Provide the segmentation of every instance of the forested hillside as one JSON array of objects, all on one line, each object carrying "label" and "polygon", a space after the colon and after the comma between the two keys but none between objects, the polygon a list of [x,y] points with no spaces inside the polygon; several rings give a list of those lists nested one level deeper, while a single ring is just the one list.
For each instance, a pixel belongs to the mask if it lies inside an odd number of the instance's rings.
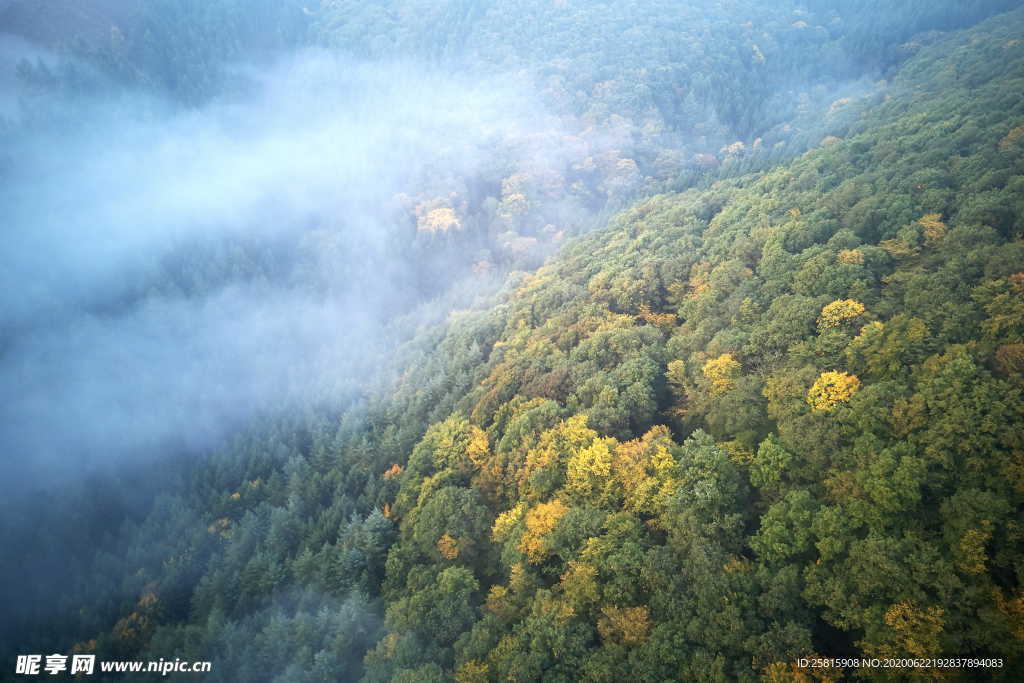
[{"label": "forested hillside", "polygon": [[1019,675],[1022,643],[1021,542],[1024,448],[1021,359],[1024,324],[1022,213],[1024,52],[1020,14],[926,49],[901,71],[893,97],[861,119],[849,135],[769,173],[643,202],[523,281],[496,312],[453,324],[441,348],[468,359],[414,374],[399,388],[398,403],[441,405],[452,413],[432,425],[404,464],[389,511],[400,532],[385,566],[386,636],[367,659],[369,680],[425,680],[453,670],[461,681],[583,677],[590,680],[782,677],[801,653],[934,656],[971,653],[1004,657]]},{"label": "forested hillside", "polygon": [[[296,233],[229,234],[143,265],[116,301],[89,302],[89,320],[122,303],[202,296],[237,281],[287,284],[322,300],[366,298],[387,350],[370,355],[340,328],[332,358],[372,368],[277,414],[261,412],[199,455],[187,448],[132,462],[55,489],[36,484],[32,503],[5,508],[0,528],[5,677],[17,653],[92,652],[103,658],[214,660],[206,681],[834,680],[888,675],[946,680],[1019,680],[1024,673],[1024,8],[973,23],[1018,3],[723,2],[692,10],[661,2],[565,2],[324,2],[300,15],[260,2],[245,23],[231,4],[119,8],[120,36],[89,28],[61,60],[24,63],[19,70],[38,119],[7,125],[5,136],[75,115],[52,105],[80,87],[150,87],[195,106],[234,86],[222,50],[273,52],[307,40],[367,61],[412,58],[486,78],[502,73],[539,86],[542,129],[466,125],[463,146],[422,147],[433,160],[402,175],[404,194],[379,198],[395,227],[379,239],[338,237],[379,215],[295,217]],[[998,657],[1001,669],[800,672],[797,658],[812,657]],[[1,330],[0,360],[38,320],[27,314]],[[162,52],[148,39],[158,26],[188,58]],[[33,26],[30,4],[13,2],[0,13]],[[353,70],[354,93],[379,73]],[[269,36],[260,20],[285,15]],[[364,250],[350,266],[344,249]],[[446,134],[464,121],[443,118]]]}]

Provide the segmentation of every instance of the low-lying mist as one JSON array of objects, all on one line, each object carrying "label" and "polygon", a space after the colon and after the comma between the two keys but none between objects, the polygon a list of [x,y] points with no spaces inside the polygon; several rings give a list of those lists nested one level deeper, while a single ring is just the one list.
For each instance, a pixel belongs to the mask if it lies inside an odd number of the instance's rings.
[{"label": "low-lying mist", "polygon": [[[1,37],[0,116],[0,248],[6,258],[0,280],[0,448],[8,456],[7,474],[23,489],[46,485],[90,467],[167,452],[206,450],[255,416],[317,405],[337,406],[357,394],[401,336],[393,323],[432,319],[495,285],[509,269],[534,266],[562,240],[636,197],[672,186],[673,178],[717,168],[720,161],[708,152],[683,160],[680,134],[611,114],[605,119],[554,112],[536,78],[527,71],[464,74],[416,61],[366,62],[313,48],[279,58],[271,65],[237,64],[225,70],[225,93],[197,108],[112,84],[85,63],[38,48],[20,38]],[[741,171],[761,150],[757,140],[747,149],[740,141],[722,149],[722,169]],[[653,154],[653,141],[679,149]],[[812,145],[823,132],[805,135]]]},{"label": "low-lying mist", "polygon": [[414,251],[417,227],[397,197],[413,188],[445,192],[454,178],[472,178],[482,165],[495,163],[492,148],[556,124],[527,89],[510,79],[471,83],[410,64],[366,65],[312,50],[284,59],[268,70],[237,67],[242,88],[200,109],[182,109],[140,93],[85,93],[23,98],[6,135],[0,199],[4,220],[0,241],[6,264],[0,275],[0,450],[8,456],[7,479],[19,488],[46,487],[85,468],[166,450],[207,448],[234,427],[260,413],[344,398],[372,371],[388,344],[387,321],[445,290],[423,284],[457,279],[467,272],[459,255],[422,262]]}]

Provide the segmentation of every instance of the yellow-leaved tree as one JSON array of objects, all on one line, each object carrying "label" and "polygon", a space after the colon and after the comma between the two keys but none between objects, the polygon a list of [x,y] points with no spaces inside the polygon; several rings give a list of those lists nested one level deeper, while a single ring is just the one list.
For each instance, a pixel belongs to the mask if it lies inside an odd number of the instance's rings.
[{"label": "yellow-leaved tree", "polygon": [[865,260],[863,252],[858,249],[846,249],[838,252],[836,258],[838,263],[849,265],[863,265]]},{"label": "yellow-leaved tree", "polygon": [[1010,130],[1006,136],[1000,141],[999,147],[1002,152],[1009,152],[1021,145],[1024,140],[1024,126],[1019,126]]},{"label": "yellow-leaved tree", "polygon": [[628,646],[636,646],[642,644],[647,638],[651,627],[649,612],[647,606],[631,607],[626,608],[609,606],[602,608],[602,616],[598,621],[598,630],[602,638],[606,642],[620,643]]},{"label": "yellow-leaved tree", "polygon": [[836,327],[846,322],[857,319],[865,313],[865,308],[862,303],[852,299],[838,300],[824,306],[818,320],[818,324],[819,330],[823,330]]},{"label": "yellow-leaved tree", "polygon": [[461,222],[453,209],[449,207],[442,207],[431,210],[419,218],[417,225],[419,230],[427,232],[444,232],[461,227]]},{"label": "yellow-leaved tree", "polygon": [[813,410],[821,412],[832,410],[838,405],[849,400],[860,389],[860,380],[855,376],[844,372],[830,371],[822,373],[809,390],[807,394],[807,401]]},{"label": "yellow-leaved tree", "polygon": [[589,447],[581,449],[571,456],[567,464],[566,481],[566,488],[569,493],[582,501],[598,504],[604,503],[612,480],[613,449],[617,446],[617,442],[610,438],[594,440]]},{"label": "yellow-leaved tree", "polygon": [[526,509],[526,505],[520,501],[513,508],[498,515],[492,527],[492,540],[498,543],[503,543],[509,536],[512,531],[522,518]]},{"label": "yellow-leaved tree", "polygon": [[918,220],[918,224],[923,227],[922,233],[925,239],[926,245],[933,246],[943,239],[947,231],[947,226],[941,219],[941,214],[935,213],[927,214]]},{"label": "yellow-leaved tree", "polygon": [[741,365],[732,354],[725,353],[706,362],[702,369],[704,376],[709,380],[712,393],[717,395],[735,387],[735,381],[740,373]]},{"label": "yellow-leaved tree", "polygon": [[923,658],[935,656],[940,650],[940,641],[944,625],[944,610],[938,607],[920,608],[909,602],[901,602],[891,606],[884,616],[885,623],[895,632],[896,647],[889,651],[882,648],[881,656],[909,656]]},{"label": "yellow-leaved tree", "polygon": [[526,554],[529,561],[533,564],[537,564],[543,561],[549,553],[548,537],[554,529],[561,518],[568,512],[569,508],[557,499],[551,502],[539,504],[528,511],[525,516],[525,530],[518,547],[520,551]]}]

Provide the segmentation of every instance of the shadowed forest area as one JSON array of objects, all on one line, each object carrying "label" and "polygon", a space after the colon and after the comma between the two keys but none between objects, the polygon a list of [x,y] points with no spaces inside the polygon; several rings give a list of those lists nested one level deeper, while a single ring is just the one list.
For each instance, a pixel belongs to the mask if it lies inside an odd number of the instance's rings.
[{"label": "shadowed forest area", "polygon": [[[0,680],[14,680],[17,655],[91,653],[101,660],[211,660],[208,674],[96,674],[97,679],[248,681],[646,681],[1021,680],[1024,660],[1024,11],[1015,1],[747,0],[505,0],[279,0],[0,0],[0,443],[7,490],[0,503]],[[918,668],[801,670],[799,658],[921,659]],[[984,671],[935,663],[948,657],[999,660]]]}]

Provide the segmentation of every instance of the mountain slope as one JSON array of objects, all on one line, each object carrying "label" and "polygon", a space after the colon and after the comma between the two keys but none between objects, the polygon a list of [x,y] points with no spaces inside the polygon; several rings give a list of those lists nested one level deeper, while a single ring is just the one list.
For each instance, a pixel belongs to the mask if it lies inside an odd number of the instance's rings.
[{"label": "mountain slope", "polygon": [[779,675],[808,652],[879,657],[993,656],[1019,672],[1024,644],[1022,576],[1024,285],[1024,46],[1019,39],[1024,13],[1017,12],[923,50],[901,72],[891,97],[863,115],[848,138],[830,140],[787,167],[694,192],[653,198],[620,215],[607,230],[581,239],[517,288],[498,311],[453,325],[441,349],[454,356],[472,345],[487,358],[480,368],[428,366],[399,388],[398,405],[446,406],[451,415],[433,425],[405,464],[389,514],[400,523],[399,540],[389,554],[384,585],[388,634],[367,659],[369,680],[428,680],[453,670],[458,680],[537,679],[650,680]]},{"label": "mountain slope", "polygon": [[[785,680],[801,656],[992,656],[1004,662],[993,674],[1013,681],[1024,668],[1024,526],[1024,100],[1024,10],[916,49],[881,97],[852,107],[848,131],[785,166],[636,204],[600,231],[572,241],[536,274],[515,274],[493,308],[452,314],[446,326],[423,329],[357,407],[340,416],[320,410],[262,422],[207,459],[170,459],[52,495],[32,511],[0,516],[5,546],[23,550],[0,557],[0,572],[20,602],[5,613],[3,639],[12,653],[83,651],[107,658],[215,660],[209,680],[751,680]],[[51,569],[24,578],[23,555]]]}]

